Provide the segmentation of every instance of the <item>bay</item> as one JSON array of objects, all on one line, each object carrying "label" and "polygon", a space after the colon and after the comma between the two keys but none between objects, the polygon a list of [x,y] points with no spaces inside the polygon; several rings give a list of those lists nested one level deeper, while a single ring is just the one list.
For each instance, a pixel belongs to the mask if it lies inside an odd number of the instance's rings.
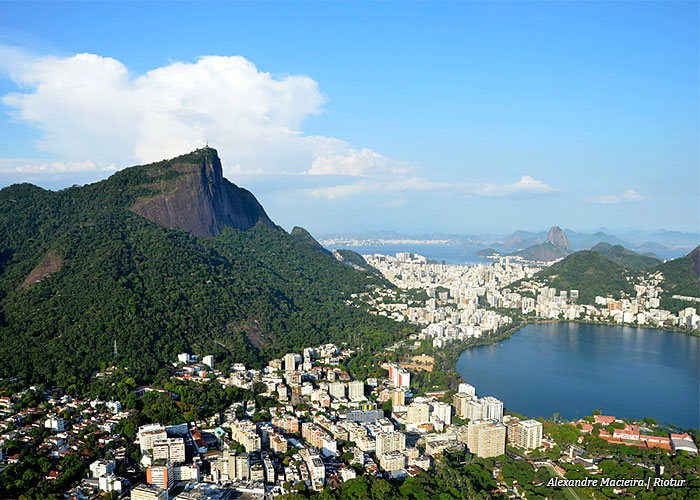
[{"label": "bay", "polygon": [[341,249],[350,249],[362,255],[371,254],[378,254],[394,256],[400,252],[408,252],[424,256],[428,259],[432,259],[440,262],[444,260],[446,264],[453,265],[478,264],[487,264],[495,261],[480,257],[475,255],[481,248],[472,248],[455,245],[439,244],[383,244],[379,245],[351,246],[346,245],[328,246],[328,250]]},{"label": "bay", "polygon": [[467,349],[457,360],[456,369],[465,381],[475,386],[479,396],[492,395],[503,401],[507,409],[531,417],[550,417],[556,413],[570,420],[589,414],[602,407],[602,413],[623,418],[650,417],[685,428],[700,428],[700,338],[674,332],[642,328],[568,323],[528,324],[501,343]]}]

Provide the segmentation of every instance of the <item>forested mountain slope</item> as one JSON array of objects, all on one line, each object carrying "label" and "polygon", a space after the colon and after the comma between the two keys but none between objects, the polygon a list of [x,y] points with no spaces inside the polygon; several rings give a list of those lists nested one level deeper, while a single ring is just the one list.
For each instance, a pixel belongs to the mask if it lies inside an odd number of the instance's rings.
[{"label": "forested mountain slope", "polygon": [[[358,271],[298,241],[273,224],[252,195],[206,169],[220,167],[215,150],[208,148],[171,160],[122,170],[103,182],[52,192],[27,184],[11,186],[0,191],[0,360],[0,376],[19,376],[31,381],[51,381],[63,386],[88,378],[102,365],[123,364],[146,379],[184,350],[215,354],[218,362],[238,361],[255,365],[291,350],[328,341],[341,342],[360,332],[364,338],[388,340],[398,335],[399,325],[385,318],[373,316],[345,303],[351,293],[387,283],[372,273]],[[134,209],[156,205],[155,211]],[[201,228],[209,228],[211,234],[201,233],[195,236]]]}]

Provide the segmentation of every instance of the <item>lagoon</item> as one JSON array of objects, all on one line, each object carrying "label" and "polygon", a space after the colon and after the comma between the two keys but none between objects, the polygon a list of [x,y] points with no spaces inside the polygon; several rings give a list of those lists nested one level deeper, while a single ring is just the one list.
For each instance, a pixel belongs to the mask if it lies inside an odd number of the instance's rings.
[{"label": "lagoon", "polygon": [[589,414],[602,407],[602,413],[624,418],[652,417],[685,428],[700,428],[700,337],[652,329],[569,323],[529,324],[501,343],[467,349],[458,359],[456,367],[465,382],[475,385],[478,396],[492,395],[503,401],[507,409],[531,417],[550,417],[555,413],[570,420]]}]

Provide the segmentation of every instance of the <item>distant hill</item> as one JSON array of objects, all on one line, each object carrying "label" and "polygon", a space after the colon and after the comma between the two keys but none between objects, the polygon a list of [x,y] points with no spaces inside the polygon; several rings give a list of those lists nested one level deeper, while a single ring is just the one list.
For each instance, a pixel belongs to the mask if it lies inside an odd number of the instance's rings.
[{"label": "distant hill", "polygon": [[357,268],[372,272],[378,274],[382,275],[377,269],[368,264],[364,258],[358,253],[349,249],[339,249],[333,251],[333,255],[340,261]]},{"label": "distant hill", "polygon": [[516,252],[510,255],[517,255],[527,260],[543,262],[548,262],[563,258],[570,254],[570,252],[563,248],[549,241],[548,241],[532,246],[520,251]]},{"label": "distant hill", "polygon": [[560,290],[579,290],[579,303],[593,304],[596,295],[605,296],[609,294],[619,298],[620,292],[633,293],[633,285],[626,279],[633,274],[623,267],[609,260],[600,254],[591,250],[583,250],[572,254],[560,261],[539,272],[535,276],[546,281],[548,285]]},{"label": "distant hill", "polygon": [[599,242],[604,242],[613,245],[620,245],[624,247],[630,248],[632,244],[614,235],[608,234],[602,231],[598,231],[592,234],[588,234],[576,232],[569,230],[564,230],[569,240],[572,249],[576,251],[585,249],[589,249]]},{"label": "distant hill", "polygon": [[547,238],[543,243],[536,244],[516,252],[510,255],[517,255],[527,260],[545,262],[553,261],[565,257],[571,253],[571,249],[567,238],[564,232],[557,226],[553,226],[548,233]]},{"label": "distant hill", "polygon": [[20,377],[29,383],[51,382],[63,387],[90,379],[96,369],[113,364],[127,366],[138,380],[147,381],[184,351],[213,354],[219,363],[242,362],[254,367],[290,351],[326,342],[346,342],[352,335],[382,341],[397,338],[401,325],[345,304],[350,295],[373,286],[391,286],[378,275],[347,266],[304,242],[275,226],[252,194],[223,179],[217,151],[207,147],[173,159],[121,170],[102,182],[53,192],[28,184],[13,185],[0,191],[0,377]]},{"label": "distant hill", "polygon": [[698,308],[698,304],[672,299],[672,295],[678,295],[694,297],[700,297],[700,245],[691,252],[685,256],[680,258],[671,260],[658,265],[653,271],[659,271],[663,274],[664,278],[662,285],[664,292],[662,295],[662,306],[675,312],[686,307],[694,307]]},{"label": "distant hill", "polygon": [[600,242],[591,249],[600,254],[609,260],[631,270],[638,271],[651,268],[661,263],[661,259],[653,255],[643,255],[625,248],[620,245],[611,245],[607,243]]},{"label": "distant hill", "polygon": [[[576,251],[590,248],[599,242],[605,242],[614,245],[620,245],[630,248],[631,244],[613,235],[600,231],[591,234],[581,233],[564,228],[563,232],[568,241],[570,250]],[[547,239],[548,232],[531,232],[518,230],[505,240],[503,247],[507,249],[519,250],[536,245]]]},{"label": "distant hill", "polygon": [[307,245],[314,249],[325,253],[330,256],[332,253],[324,247],[305,229],[299,226],[294,226],[291,232],[290,236],[299,242]]},{"label": "distant hill", "polygon": [[546,237],[546,233],[543,232],[539,233],[535,233],[521,230],[517,230],[505,240],[502,246],[507,249],[521,249],[538,244]]},{"label": "distant hill", "polygon": [[643,251],[669,250],[667,249],[669,248],[665,246],[655,242],[647,241],[635,247],[636,250]]},{"label": "distant hill", "polygon": [[482,257],[487,257],[493,255],[500,255],[502,254],[498,251],[492,248],[486,248],[475,252],[476,257],[477,256]]},{"label": "distant hill", "polygon": [[648,239],[653,242],[657,242],[668,247],[674,246],[691,247],[696,244],[700,239],[700,233],[689,233],[677,231],[660,230],[648,236]]}]

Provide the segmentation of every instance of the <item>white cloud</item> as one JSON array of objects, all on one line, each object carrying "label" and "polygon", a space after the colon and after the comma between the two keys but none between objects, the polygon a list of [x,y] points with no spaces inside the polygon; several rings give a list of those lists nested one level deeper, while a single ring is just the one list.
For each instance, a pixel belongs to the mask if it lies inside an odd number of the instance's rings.
[{"label": "white cloud", "polygon": [[44,132],[36,147],[61,159],[90,159],[95,162],[129,164],[155,161],[187,152],[208,142],[218,147],[226,164],[238,164],[251,169],[271,168],[286,164],[281,158],[302,159],[310,165],[316,155],[308,148],[298,129],[308,116],[320,113],[325,99],[315,81],[305,76],[277,77],[259,70],[243,57],[204,56],[191,63],[176,62],[134,77],[122,63],[114,59],[91,54],[80,54],[70,57],[28,57],[23,53],[6,49],[0,52],[0,62],[21,91],[5,95],[1,100],[16,121],[27,123]]},{"label": "white cloud", "polygon": [[334,199],[362,193],[377,192],[433,191],[439,191],[478,197],[506,197],[548,194],[558,190],[527,175],[512,184],[499,185],[495,184],[474,184],[443,182],[435,181],[415,176],[397,176],[390,178],[383,178],[369,182],[365,180],[352,183],[314,189],[310,191],[313,196]]},{"label": "white cloud", "polygon": [[310,191],[311,195],[318,198],[335,199],[341,198],[366,192],[375,190],[376,186],[377,185],[371,184],[364,180],[350,184],[330,186],[312,189]]},{"label": "white cloud", "polygon": [[115,164],[105,165],[98,165],[91,161],[75,162],[65,162],[59,161],[43,162],[35,160],[25,159],[0,159],[0,173],[16,174],[27,173],[33,174],[48,173],[52,174],[78,172],[111,171],[117,170]]},{"label": "white cloud", "polygon": [[380,174],[406,174],[411,168],[406,162],[402,162],[388,158],[367,148],[360,149],[345,147],[344,150],[328,154],[321,154],[316,157],[307,173],[313,175],[330,175],[369,176]]},{"label": "white cloud", "polygon": [[640,201],[646,199],[646,198],[634,190],[632,189],[628,189],[623,193],[622,197],[624,200],[631,201]]},{"label": "white cloud", "polygon": [[520,180],[512,184],[485,184],[478,190],[478,194],[485,196],[501,197],[516,194],[544,194],[556,191],[556,189],[528,175],[524,175]]},{"label": "white cloud", "polygon": [[5,71],[19,89],[2,97],[1,101],[15,121],[30,125],[42,133],[36,147],[56,160],[9,166],[12,174],[32,173],[35,179],[43,175],[88,172],[96,173],[106,165],[122,167],[169,158],[203,146],[207,142],[218,149],[224,165],[224,174],[235,182],[239,178],[263,180],[271,189],[301,190],[316,198],[335,199],[369,193],[442,191],[459,195],[493,197],[548,194],[556,189],[527,175],[512,184],[469,184],[430,180],[416,175],[414,165],[347,142],[339,138],[303,135],[302,126],[307,117],[321,113],[326,99],[312,78],[302,75],[277,76],[260,70],[251,62],[240,56],[203,56],[192,62],[174,62],[139,75],[132,74],[124,64],[116,59],[85,53],[67,57],[35,56],[14,48],[0,46],[0,71]]},{"label": "white cloud", "polygon": [[587,201],[591,203],[602,204],[615,204],[621,201],[620,197],[613,195],[598,195],[596,196],[590,197]]},{"label": "white cloud", "polygon": [[643,196],[633,189],[628,189],[618,196],[618,195],[605,194],[593,196],[586,200],[590,203],[599,204],[615,204],[623,202],[630,202],[646,200],[647,198]]}]

